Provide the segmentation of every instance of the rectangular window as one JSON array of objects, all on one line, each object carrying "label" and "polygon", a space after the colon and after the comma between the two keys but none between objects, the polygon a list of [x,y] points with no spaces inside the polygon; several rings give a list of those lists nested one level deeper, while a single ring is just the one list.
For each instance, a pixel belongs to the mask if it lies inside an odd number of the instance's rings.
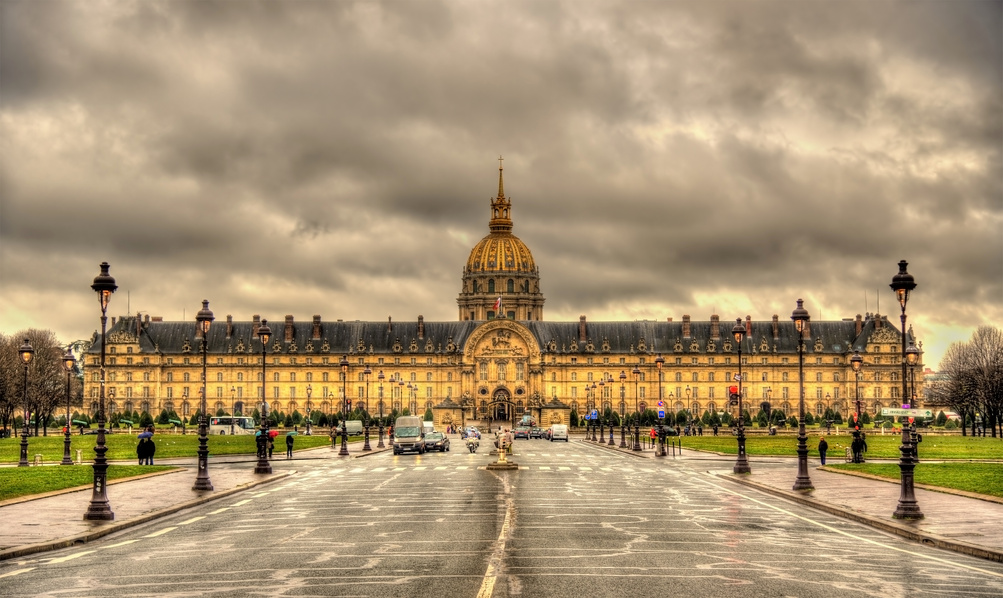
[{"label": "rectangular window", "polygon": [[572,372],[571,375],[571,380],[572,382],[576,382],[577,380],[577,372]]},{"label": "rectangular window", "polygon": [[289,398],[291,399],[295,399],[296,397],[296,387],[289,387]]},{"label": "rectangular window", "polygon": [[646,396],[646,388],[644,387],[639,387],[639,399],[644,399]]},{"label": "rectangular window", "polygon": [[715,380],[715,372],[709,372],[708,375],[708,381],[710,382],[714,382]]},{"label": "rectangular window", "polygon": [[150,396],[150,388],[149,386],[145,386],[144,388],[143,386],[143,398],[149,398]]},{"label": "rectangular window", "polygon": [[715,387],[710,387],[708,390],[708,399],[714,399],[715,397]]},{"label": "rectangular window", "polygon": [[571,390],[571,398],[573,399],[577,399],[577,393],[578,387],[576,386],[572,386],[570,390]]},{"label": "rectangular window", "polygon": [[479,377],[481,381],[487,381],[488,371],[487,363],[479,363]]},{"label": "rectangular window", "polygon": [[279,389],[276,385],[274,388],[273,386],[273,398],[278,399],[279,397]]},{"label": "rectangular window", "polygon": [[223,396],[223,387],[217,387],[216,390],[216,397],[218,398],[222,398]]},{"label": "rectangular window", "polygon": [[789,388],[787,387],[782,387],[782,398],[786,400],[790,398]]},{"label": "rectangular window", "polygon": [[525,379],[525,364],[521,362],[516,364],[516,380],[521,381]]},{"label": "rectangular window", "polygon": [[447,372],[447,381],[450,382],[453,380],[453,373],[451,372]]},{"label": "rectangular window", "polygon": [[166,398],[170,399],[173,398],[173,387],[167,387],[166,390]]}]

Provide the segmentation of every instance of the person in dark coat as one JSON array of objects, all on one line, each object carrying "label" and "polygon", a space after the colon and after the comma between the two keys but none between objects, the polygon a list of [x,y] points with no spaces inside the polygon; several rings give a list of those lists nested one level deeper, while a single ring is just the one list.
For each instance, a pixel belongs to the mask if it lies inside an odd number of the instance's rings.
[{"label": "person in dark coat", "polygon": [[820,457],[821,465],[825,466],[826,462],[826,455],[828,448],[828,444],[824,437],[821,437],[818,444],[818,449]]},{"label": "person in dark coat", "polygon": [[287,434],[285,442],[286,444],[286,451],[287,459],[291,459],[292,457],[294,441],[294,436],[291,434]]},{"label": "person in dark coat", "polygon": [[851,443],[852,461],[854,463],[862,463],[862,453],[864,444],[860,436],[859,432],[854,432],[854,437]]}]

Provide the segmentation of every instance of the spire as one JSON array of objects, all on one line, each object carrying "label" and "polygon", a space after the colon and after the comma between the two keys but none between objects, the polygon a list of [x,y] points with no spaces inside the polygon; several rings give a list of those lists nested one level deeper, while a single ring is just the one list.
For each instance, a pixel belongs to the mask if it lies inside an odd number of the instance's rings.
[{"label": "spire", "polygon": [[509,199],[505,197],[503,183],[503,157],[499,155],[499,173],[498,196],[491,200],[491,218],[489,224],[489,228],[492,233],[511,233],[513,224],[511,218],[511,203]]},{"label": "spire", "polygon": [[503,158],[500,154],[499,159],[499,172],[498,199],[504,199],[503,174],[503,166],[502,164]]}]

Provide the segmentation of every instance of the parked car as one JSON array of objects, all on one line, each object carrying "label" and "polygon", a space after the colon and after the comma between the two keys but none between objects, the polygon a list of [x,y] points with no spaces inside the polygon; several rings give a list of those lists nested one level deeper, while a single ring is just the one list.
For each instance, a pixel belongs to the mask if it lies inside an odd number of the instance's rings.
[{"label": "parked car", "polygon": [[450,443],[448,438],[442,432],[430,432],[425,434],[424,441],[426,451],[434,451],[445,452],[450,450]]},{"label": "parked car", "polygon": [[529,438],[543,438],[544,433],[542,429],[538,427],[531,427],[529,433]]},{"label": "parked car", "polygon": [[530,428],[526,427],[516,427],[513,432],[513,438],[518,439],[522,438],[525,439],[529,439]]}]

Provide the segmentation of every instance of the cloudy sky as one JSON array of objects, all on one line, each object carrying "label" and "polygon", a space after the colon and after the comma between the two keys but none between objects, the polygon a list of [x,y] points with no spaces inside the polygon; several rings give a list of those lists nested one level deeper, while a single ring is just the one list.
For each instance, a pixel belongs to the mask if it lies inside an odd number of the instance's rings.
[{"label": "cloudy sky", "polygon": [[99,308],[89,285],[107,260],[119,285],[110,312],[192,319],[205,298],[217,315],[369,320],[455,320],[463,266],[472,247],[487,233],[489,199],[497,193],[498,155],[504,155],[506,193],[513,199],[514,232],[531,248],[540,270],[548,320],[680,319],[789,316],[802,296],[813,318],[836,319],[877,311],[899,316],[889,284],[903,258],[918,282],[908,312],[933,368],[949,342],[967,339],[977,324],[1003,322],[1003,12],[1000,1],[540,1],[252,2],[1,1],[0,19],[0,332],[11,334],[27,326],[53,329],[64,342],[88,337],[99,325]]}]

